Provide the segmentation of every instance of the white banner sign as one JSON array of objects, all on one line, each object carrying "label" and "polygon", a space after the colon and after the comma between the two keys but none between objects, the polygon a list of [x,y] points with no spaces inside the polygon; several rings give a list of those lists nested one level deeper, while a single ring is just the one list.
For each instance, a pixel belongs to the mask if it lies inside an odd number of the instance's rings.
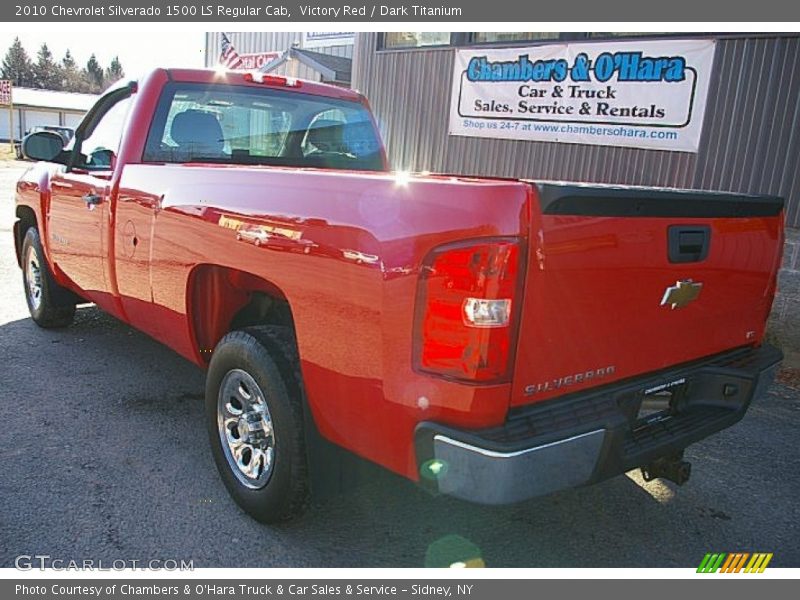
[{"label": "white banner sign", "polygon": [[472,48],[457,51],[455,60],[449,130],[451,135],[587,144],[595,144],[679,151],[698,152],[715,46],[710,40],[661,40],[649,41],[561,44],[522,48]]}]

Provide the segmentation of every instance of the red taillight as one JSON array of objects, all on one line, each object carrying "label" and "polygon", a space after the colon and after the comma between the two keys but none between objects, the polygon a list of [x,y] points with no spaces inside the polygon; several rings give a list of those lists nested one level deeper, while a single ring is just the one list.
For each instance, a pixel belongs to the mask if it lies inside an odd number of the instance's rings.
[{"label": "red taillight", "polygon": [[294,78],[265,74],[258,72],[246,72],[244,76],[245,82],[258,83],[269,85],[291,87],[301,87],[301,81]]},{"label": "red taillight", "polygon": [[518,288],[520,253],[518,242],[509,240],[499,240],[474,243],[437,249],[429,257],[421,274],[415,330],[415,365],[420,370],[457,379],[479,382],[496,382],[506,378],[509,371],[513,340],[515,297]]}]

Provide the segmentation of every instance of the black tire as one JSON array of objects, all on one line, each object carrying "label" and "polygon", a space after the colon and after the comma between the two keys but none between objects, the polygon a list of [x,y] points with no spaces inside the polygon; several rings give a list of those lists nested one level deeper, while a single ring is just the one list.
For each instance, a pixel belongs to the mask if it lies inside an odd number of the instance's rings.
[{"label": "black tire", "polygon": [[[56,283],[50,270],[43,251],[38,230],[34,227],[30,227],[26,232],[23,240],[21,253],[23,282],[26,300],[31,317],[36,324],[43,328],[64,328],[73,322],[75,311],[75,296],[69,291]],[[38,304],[31,291],[29,278],[31,271],[29,264],[31,260],[35,261],[39,276],[39,289]]]},{"label": "black tire", "polygon": [[[247,328],[229,333],[216,346],[211,359],[206,381],[205,416],[213,456],[220,475],[231,496],[244,511],[262,523],[274,523],[286,521],[300,515],[307,506],[309,494],[308,471],[304,431],[302,387],[293,333],[287,328],[272,326]],[[238,369],[252,377],[262,393],[268,409],[274,434],[274,451],[271,473],[263,487],[254,489],[243,484],[226,456],[226,444],[223,440],[218,423],[218,404],[221,387],[227,374]]]}]

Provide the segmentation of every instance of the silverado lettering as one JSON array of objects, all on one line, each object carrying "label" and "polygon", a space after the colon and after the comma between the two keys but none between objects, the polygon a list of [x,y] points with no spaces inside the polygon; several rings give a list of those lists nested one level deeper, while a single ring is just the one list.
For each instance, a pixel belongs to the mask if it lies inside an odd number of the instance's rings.
[{"label": "silverado lettering", "polygon": [[547,391],[551,391],[555,389],[585,382],[597,378],[605,377],[613,374],[616,370],[613,365],[607,367],[578,373],[537,384],[533,384],[525,386],[524,391],[526,395]]},{"label": "silverado lettering", "polygon": [[[687,446],[736,423],[766,387],[782,354],[763,340],[783,244],[783,199],[733,193],[392,173],[366,99],[353,90],[259,73],[156,69],[138,82],[122,82],[107,90],[85,117],[68,149],[60,136],[44,130],[25,137],[23,153],[37,160],[17,183],[14,241],[31,318],[42,328],[70,325],[78,304],[93,303],[207,370],[204,420],[217,469],[232,497],[254,518],[271,523],[296,516],[306,505],[311,479],[336,467],[334,448],[342,447],[437,492],[480,503],[503,504],[603,480],[635,468],[682,483],[690,471],[681,454]],[[510,63],[489,63],[483,57],[470,63],[469,78],[523,82],[527,97],[536,98],[531,82],[564,80],[561,63],[520,58]],[[675,60],[612,55],[600,70],[679,79]],[[639,419],[645,391],[660,390],[661,411]],[[449,586],[414,589],[414,593],[449,595]],[[504,112],[508,107],[488,103],[488,112]],[[323,585],[311,593],[335,593]]]}]

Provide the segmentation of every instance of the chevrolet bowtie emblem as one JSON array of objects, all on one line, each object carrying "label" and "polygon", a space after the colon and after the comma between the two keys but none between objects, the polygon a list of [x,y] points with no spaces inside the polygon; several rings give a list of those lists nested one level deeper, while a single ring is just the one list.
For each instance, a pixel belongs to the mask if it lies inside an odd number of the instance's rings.
[{"label": "chevrolet bowtie emblem", "polygon": [[694,282],[690,279],[687,280],[677,281],[675,285],[667,287],[661,301],[661,306],[669,306],[673,309],[685,307],[687,305],[697,299],[702,289],[703,284]]}]

